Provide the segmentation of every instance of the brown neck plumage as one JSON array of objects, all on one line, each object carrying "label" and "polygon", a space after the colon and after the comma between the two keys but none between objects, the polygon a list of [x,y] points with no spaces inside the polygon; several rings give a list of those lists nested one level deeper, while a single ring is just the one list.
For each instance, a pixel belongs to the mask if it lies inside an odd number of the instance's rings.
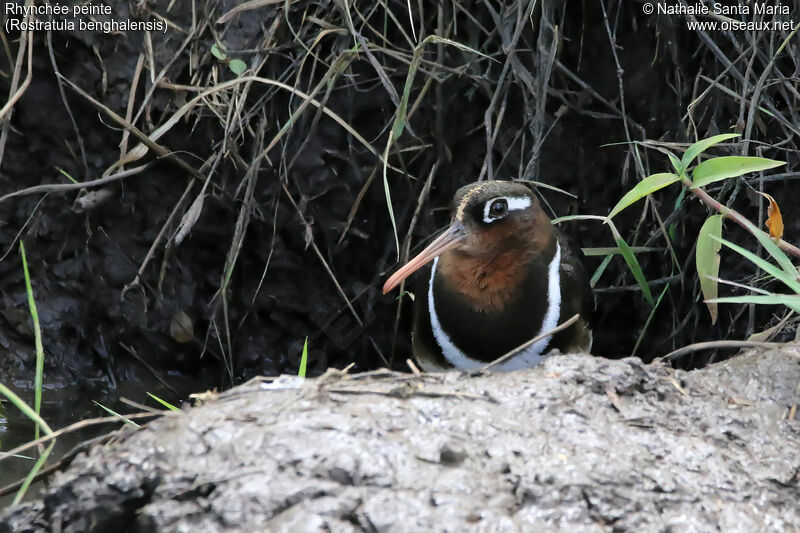
[{"label": "brown neck plumage", "polygon": [[519,294],[522,283],[530,273],[531,268],[542,268],[541,276],[546,277],[547,267],[555,252],[555,235],[550,231],[546,243],[535,242],[520,248],[512,248],[491,253],[472,255],[466,255],[457,251],[446,252],[439,259],[437,267],[437,280],[441,280],[443,290],[448,290],[457,295],[472,309],[479,312],[489,313],[501,311]]}]

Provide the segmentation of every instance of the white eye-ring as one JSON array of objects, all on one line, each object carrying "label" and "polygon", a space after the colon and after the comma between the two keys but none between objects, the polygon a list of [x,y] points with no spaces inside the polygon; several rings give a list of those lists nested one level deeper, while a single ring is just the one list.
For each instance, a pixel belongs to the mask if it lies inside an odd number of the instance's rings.
[{"label": "white eye-ring", "polygon": [[527,196],[521,197],[500,197],[487,201],[484,206],[483,223],[491,223],[497,220],[504,218],[508,213],[512,211],[525,209],[531,206],[531,198]]}]

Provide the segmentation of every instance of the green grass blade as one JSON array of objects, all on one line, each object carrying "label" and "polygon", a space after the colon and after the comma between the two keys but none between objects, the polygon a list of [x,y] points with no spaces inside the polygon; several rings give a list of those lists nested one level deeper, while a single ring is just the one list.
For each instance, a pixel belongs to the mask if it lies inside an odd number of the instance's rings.
[{"label": "green grass blade", "polygon": [[631,356],[635,356],[640,346],[641,342],[644,338],[659,306],[671,285],[668,282],[664,287],[651,310],[644,324],[631,353]]},{"label": "green grass blade", "polygon": [[534,180],[515,180],[518,181],[534,185],[537,189],[540,188],[551,190],[572,198],[577,199],[578,196],[565,190],[549,184],[542,182]]},{"label": "green grass blade", "polygon": [[719,251],[721,247],[720,241],[722,228],[723,215],[715,215],[708,218],[701,228],[698,236],[695,256],[697,272],[699,277],[702,293],[712,320],[712,324],[716,323],[718,316],[718,308],[716,302],[710,301],[718,297],[718,284],[716,279],[719,273],[720,260]]},{"label": "green grass blade", "polygon": [[693,171],[693,184],[691,188],[696,188],[708,185],[712,183],[726,179],[740,176],[746,173],[765,170],[777,167],[786,164],[785,162],[758,157],[726,156],[710,159],[699,164]]},{"label": "green grass blade", "polygon": [[772,293],[764,289],[731,281],[729,280],[724,280],[720,278],[715,278],[718,283],[727,285],[754,292],[755,293],[767,295],[772,294]]},{"label": "green grass blade", "polygon": [[93,400],[93,403],[100,407],[111,415],[118,418],[125,423],[135,428],[140,428],[141,426],[135,422],[109,408],[106,407],[98,402]]},{"label": "green grass blade", "polygon": [[429,42],[446,44],[467,52],[475,54],[495,62],[496,63],[501,63],[497,60],[488,55],[483,53],[476,49],[468,46],[456,41],[435,35],[430,35],[420,44],[423,45],[428,44]]},{"label": "green grass blade", "polygon": [[658,173],[647,177],[640,181],[636,186],[623,196],[609,214],[607,218],[611,218],[627,207],[646,196],[681,179],[678,175],[671,173]]},{"label": "green grass blade", "polygon": [[399,301],[403,298],[407,297],[413,302],[415,301],[415,297],[414,293],[406,290],[400,292],[395,300],[395,301]]},{"label": "green grass blade", "polygon": [[306,337],[302,353],[301,358],[298,374],[299,377],[304,378],[306,377],[307,364],[308,352],[308,337]]},{"label": "green grass blade", "polygon": [[[3,395],[26,416],[36,423],[37,430],[40,426],[45,434],[49,435],[53,433],[51,428],[39,415],[36,411],[29,406],[18,396],[4,385],[0,382],[0,394]],[[36,475],[48,457],[55,443],[53,440],[43,453],[36,461],[23,482],[20,488],[16,494],[12,504],[15,505],[21,501],[33,480]]]},{"label": "green grass blade", "polygon": [[[724,239],[720,238],[718,240],[727,247],[735,251],[755,264],[760,268],[777,279],[781,281],[796,293],[800,294],[800,283],[796,277],[793,277],[773,264],[758,256],[754,253]],[[712,236],[711,238],[717,239]]]},{"label": "green grass blade", "polygon": [[613,255],[609,254],[603,260],[592,275],[590,281],[590,285],[593,289],[606,269],[613,257]]},{"label": "green grass blade", "polygon": [[414,51],[411,63],[409,67],[400,104],[396,113],[390,136],[391,139],[399,139],[404,130],[405,126],[408,104],[413,83],[414,78],[422,57],[423,49],[420,45]]},{"label": "green grass blade", "polygon": [[[588,247],[586,248],[581,248],[582,253],[587,257],[598,256],[615,255],[620,253],[619,247]],[[653,247],[645,247],[637,246],[630,249],[635,253],[641,253],[663,251],[663,248]]]},{"label": "green grass blade", "polygon": [[382,173],[385,198],[394,236],[396,247],[396,256],[399,261],[400,255],[399,239],[396,221],[391,198],[391,194],[387,175],[388,157],[393,138],[393,134],[390,132],[389,138],[383,156],[383,173]]},{"label": "green grass blade", "polygon": [[20,454],[9,454],[4,452],[0,452],[0,459],[1,459],[6,456],[13,458],[22,459],[33,461],[37,458]]},{"label": "green grass blade", "polygon": [[696,157],[710,147],[718,143],[735,138],[740,136],[740,134],[720,134],[699,141],[693,144],[685,151],[681,161],[683,168],[686,169]]},{"label": "green grass blade", "polygon": [[173,411],[177,411],[181,410],[177,407],[162,399],[151,393],[147,392],[148,396],[149,396],[156,401],[168,409]]},{"label": "green grass blade", "polygon": [[425,46],[430,43],[442,43],[483,57],[494,61],[494,59],[472,48],[453,40],[440,37],[434,35],[430,35],[421,42],[414,50],[411,62],[408,69],[403,92],[394,121],[392,128],[393,139],[399,139],[402,134],[405,127],[407,109],[414,78],[421,62]]},{"label": "green grass blade", "polygon": [[771,294],[769,295],[750,295],[726,297],[718,298],[714,299],[713,303],[748,303],[774,305],[783,305],[790,308],[800,314],[800,295]]},{"label": "green grass blade", "polygon": [[667,154],[675,172],[679,175],[683,173],[685,169],[680,160],[674,155],[670,152],[667,152]]},{"label": "green grass blade", "polygon": [[[674,205],[673,212],[677,211],[681,206],[684,200],[687,189],[685,187],[681,187],[680,191]],[[671,241],[675,241],[677,228],[679,227],[678,221],[671,223],[668,229],[668,234]]]},{"label": "green grass blade", "polygon": [[620,236],[616,241],[621,250],[622,255],[637,282],[642,290],[643,295],[645,299],[651,306],[654,305],[654,300],[646,279],[638,261],[628,245]]},{"label": "green grass blade", "polygon": [[66,171],[59,167],[55,167],[57,171],[61,173],[63,175],[73,183],[78,184],[79,182],[68,173]]},{"label": "green grass blade", "polygon": [[[34,410],[38,416],[41,410],[43,379],[43,365],[44,355],[41,331],[39,319],[26,258],[24,244],[21,239],[19,243],[25,282],[29,310],[33,324],[36,355],[34,385]],[[39,425],[35,425],[35,434],[34,439],[39,439]]]},{"label": "green grass blade", "polygon": [[403,92],[386,145],[383,156],[383,183],[386,202],[395,240],[397,257],[399,260],[400,248],[396,220],[391,199],[391,194],[387,174],[388,158],[391,147],[394,141],[400,138],[405,128],[407,111],[410,94],[416,72],[420,64],[423,50],[419,45],[414,51],[411,63],[409,67]]},{"label": "green grass blade", "polygon": [[52,441],[36,461],[20,487],[13,500],[12,505],[16,505],[19,504],[39,471],[49,456],[56,442]]},{"label": "green grass blade", "polygon": [[673,211],[679,209],[685,197],[686,193],[686,188],[682,188],[678,196],[675,201],[674,208],[673,206]]},{"label": "green grass blade", "polygon": [[643,296],[648,303],[653,306],[655,302],[640,265],[630,247],[625,241],[619,233],[612,221],[608,220],[614,239],[618,246],[621,254],[642,291]]},{"label": "green grass blade", "polygon": [[450,45],[462,50],[471,52],[490,59],[492,58],[458,42],[432,35],[424,39],[414,50],[411,62],[409,66],[401,99],[393,123],[383,156],[383,181],[386,200],[395,240],[398,260],[400,251],[395,215],[393,209],[387,175],[388,157],[392,144],[401,137],[406,125],[408,105],[413,82],[424,52],[425,45],[432,42]]},{"label": "green grass blade", "polygon": [[0,394],[4,395],[6,398],[26,416],[39,426],[41,427],[45,434],[51,434],[52,430],[46,422],[27,404],[12,391],[0,382]]},{"label": "green grass blade", "polygon": [[567,216],[558,217],[551,220],[551,224],[557,225],[563,222],[569,221],[582,220],[593,220],[605,222],[609,219],[605,216],[591,215],[565,215]]},{"label": "green grass blade", "polygon": [[748,220],[743,220],[746,227],[756,238],[765,249],[776,261],[790,278],[796,279],[798,276],[797,267],[794,266],[791,260],[769,236],[758,228]]}]

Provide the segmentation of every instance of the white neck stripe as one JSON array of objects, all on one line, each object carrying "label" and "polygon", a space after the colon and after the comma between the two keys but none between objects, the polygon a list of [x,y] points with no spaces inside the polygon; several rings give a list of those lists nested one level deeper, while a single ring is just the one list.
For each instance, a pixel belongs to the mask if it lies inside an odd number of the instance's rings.
[{"label": "white neck stripe", "polygon": [[508,212],[526,209],[532,205],[531,198],[527,196],[521,197],[499,197],[486,202],[484,206],[483,218],[483,222],[487,223],[491,223],[500,218],[493,218],[489,216],[489,212],[491,205],[495,200],[502,199],[506,200]]},{"label": "white neck stripe", "polygon": [[[428,306],[431,325],[435,339],[447,361],[459,370],[473,370],[483,367],[487,363],[470,358],[455,345],[449,335],[444,331],[435,308],[433,285],[438,261],[438,256],[433,262],[428,290]],[[560,276],[561,253],[559,244],[556,240],[556,250],[553,258],[548,266],[548,289],[547,296],[548,306],[544,316],[540,330],[532,338],[552,329],[557,325],[560,314],[561,297]],[[506,361],[493,367],[496,371],[508,371],[531,367],[540,363],[545,358],[541,354],[551,341],[553,335],[549,335],[517,353]]]}]

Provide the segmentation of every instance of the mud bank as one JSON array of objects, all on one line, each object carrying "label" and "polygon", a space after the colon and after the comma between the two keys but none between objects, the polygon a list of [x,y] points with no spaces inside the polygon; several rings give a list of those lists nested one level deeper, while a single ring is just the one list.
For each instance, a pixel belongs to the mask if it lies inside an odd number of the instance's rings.
[{"label": "mud bank", "polygon": [[140,431],[125,430],[116,442],[76,459],[67,471],[57,475],[43,499],[6,511],[0,518],[0,531],[538,531],[557,528],[597,531],[719,530],[726,531],[794,530],[800,523],[798,472],[800,468],[800,422],[789,413],[800,400],[800,345],[787,345],[777,350],[750,352],[699,371],[684,372],[631,359],[616,361],[580,356],[556,357],[534,370],[498,375],[447,374],[414,376],[382,371],[350,376],[330,373],[318,379],[281,378],[273,382],[253,382],[233,389],[198,407],[163,417]]}]

